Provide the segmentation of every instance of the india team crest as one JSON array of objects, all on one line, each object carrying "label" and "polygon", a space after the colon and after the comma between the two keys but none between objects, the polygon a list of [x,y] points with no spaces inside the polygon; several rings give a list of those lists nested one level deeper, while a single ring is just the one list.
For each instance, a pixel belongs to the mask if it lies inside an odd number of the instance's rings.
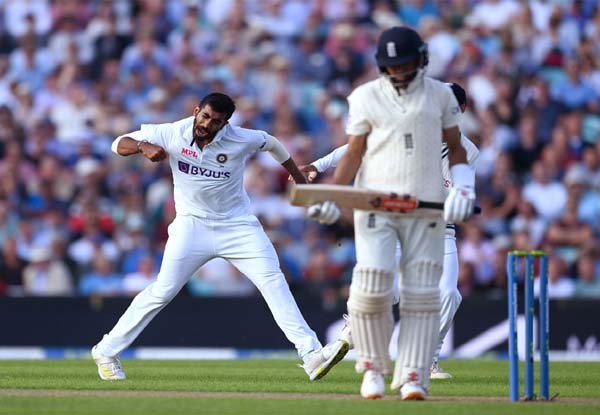
[{"label": "india team crest", "polygon": [[222,153],[221,153],[217,155],[216,160],[220,163],[222,164],[226,162],[228,158],[226,154]]}]

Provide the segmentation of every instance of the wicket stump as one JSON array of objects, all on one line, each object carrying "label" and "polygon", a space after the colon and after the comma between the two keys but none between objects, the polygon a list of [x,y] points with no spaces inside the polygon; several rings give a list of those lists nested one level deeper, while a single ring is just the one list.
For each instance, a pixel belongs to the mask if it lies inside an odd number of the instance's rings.
[{"label": "wicket stump", "polygon": [[524,301],[525,321],[525,371],[524,375],[525,391],[524,400],[534,400],[534,316],[535,312],[534,297],[534,270],[536,257],[538,259],[540,272],[539,279],[540,286],[538,323],[539,329],[540,377],[540,397],[544,400],[549,400],[549,314],[548,291],[548,257],[543,251],[512,251],[507,254],[507,272],[508,282],[507,286],[508,298],[509,332],[509,384],[511,401],[519,401],[519,369],[517,345],[518,291],[518,268],[519,259],[525,259]]}]

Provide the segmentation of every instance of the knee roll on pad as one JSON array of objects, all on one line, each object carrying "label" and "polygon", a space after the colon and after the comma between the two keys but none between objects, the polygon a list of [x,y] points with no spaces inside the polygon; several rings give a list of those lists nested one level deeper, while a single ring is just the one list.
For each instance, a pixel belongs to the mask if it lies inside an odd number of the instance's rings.
[{"label": "knee roll on pad", "polygon": [[348,304],[348,309],[369,314],[389,311],[392,304],[393,296],[393,274],[388,271],[378,269],[364,268],[354,268]]}]

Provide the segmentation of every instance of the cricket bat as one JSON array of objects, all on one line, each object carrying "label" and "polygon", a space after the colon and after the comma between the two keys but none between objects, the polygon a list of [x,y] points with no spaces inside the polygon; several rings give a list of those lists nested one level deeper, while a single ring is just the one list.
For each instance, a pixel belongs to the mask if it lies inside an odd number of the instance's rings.
[{"label": "cricket bat", "polygon": [[[391,192],[385,192],[342,185],[320,184],[300,184],[292,187],[290,194],[290,201],[292,205],[299,206],[308,206],[329,200],[337,203],[340,207],[364,210],[371,210],[404,213],[408,213],[418,209],[424,209],[443,210],[444,206],[444,202],[434,202],[422,201],[408,195],[401,195]],[[474,213],[480,213],[481,209],[477,206]]]}]

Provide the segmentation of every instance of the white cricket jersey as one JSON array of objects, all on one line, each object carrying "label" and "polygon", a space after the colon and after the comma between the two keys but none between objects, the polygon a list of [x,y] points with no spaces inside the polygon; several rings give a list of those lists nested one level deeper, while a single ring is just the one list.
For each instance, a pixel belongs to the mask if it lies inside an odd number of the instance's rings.
[{"label": "white cricket jersey", "polygon": [[[323,157],[311,163],[316,168],[318,172],[323,172],[337,165],[347,150],[348,144],[339,147]],[[471,141],[463,134],[461,134],[461,144],[466,151],[468,164],[474,171],[479,157],[479,151],[475,144]],[[452,183],[448,157],[448,148],[446,143],[442,143],[442,171],[443,183],[446,194],[448,193]]]},{"label": "white cricket jersey", "polygon": [[176,122],[163,124],[147,124],[141,126],[139,140],[146,140],[165,149],[169,156],[168,160],[173,174],[175,207],[177,215],[190,215],[211,219],[227,219],[251,214],[249,198],[243,186],[243,173],[246,162],[251,155],[264,149],[268,136],[267,132],[236,127],[226,124],[217,134],[214,139],[201,150],[197,145],[191,145],[194,116]]},{"label": "white cricket jersey", "polygon": [[444,83],[425,76],[411,93],[399,94],[388,80],[382,76],[355,89],[348,98],[349,104],[349,113],[346,133],[355,136],[367,134],[366,150],[355,180],[356,187],[413,195],[419,199],[435,202],[443,202],[445,198],[442,176],[442,169],[439,157],[442,144],[442,130],[459,125],[460,109],[452,91]]}]

